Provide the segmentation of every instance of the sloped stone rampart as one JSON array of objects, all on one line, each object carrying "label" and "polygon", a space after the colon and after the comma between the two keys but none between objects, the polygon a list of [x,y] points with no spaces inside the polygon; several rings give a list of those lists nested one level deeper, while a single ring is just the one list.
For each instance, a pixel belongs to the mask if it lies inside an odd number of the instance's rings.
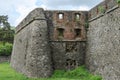
[{"label": "sloped stone rampart", "polygon": [[[33,10],[23,21],[20,25],[19,24],[16,30],[16,33],[14,41],[14,45],[11,60],[11,66],[19,72],[20,72],[28,76],[29,77],[47,77],[51,76],[52,72],[52,68],[51,59],[50,50],[48,40],[48,33],[47,22],[46,22],[44,13],[43,9],[39,8]],[[35,18],[31,21],[29,20],[34,17]],[[27,24],[28,23],[30,24]]]}]

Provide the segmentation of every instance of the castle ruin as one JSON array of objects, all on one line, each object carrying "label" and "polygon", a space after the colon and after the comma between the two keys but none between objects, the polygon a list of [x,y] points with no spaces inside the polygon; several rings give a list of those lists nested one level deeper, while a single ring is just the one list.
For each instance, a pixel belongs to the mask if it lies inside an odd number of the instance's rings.
[{"label": "castle ruin", "polygon": [[44,10],[41,8],[37,8],[28,14],[28,15],[16,28],[16,33],[14,41],[14,45],[11,60],[11,66],[16,70],[28,76],[29,77],[50,77],[52,74],[54,70],[70,70],[75,68],[81,65],[85,65],[91,72],[95,74],[99,74],[106,80],[119,80],[120,76],[120,58],[120,25],[120,9],[118,3],[114,0],[105,0],[95,7],[89,11],[76,11],[54,10]]}]

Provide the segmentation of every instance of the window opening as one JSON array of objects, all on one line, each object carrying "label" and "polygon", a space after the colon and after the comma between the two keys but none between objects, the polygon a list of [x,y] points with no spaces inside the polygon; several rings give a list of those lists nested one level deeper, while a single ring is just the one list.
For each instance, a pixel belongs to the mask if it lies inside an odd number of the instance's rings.
[{"label": "window opening", "polygon": [[75,29],[75,37],[80,37],[81,35],[81,29]]},{"label": "window opening", "polygon": [[58,15],[58,19],[63,19],[64,18],[64,14],[63,13],[59,13]]},{"label": "window opening", "polygon": [[80,20],[80,15],[81,14],[77,13],[75,15],[75,20]]},{"label": "window opening", "polygon": [[65,29],[61,28],[56,29],[58,30],[58,36],[63,36],[61,37],[65,36],[63,34],[64,30]]},{"label": "window opening", "polygon": [[76,60],[68,59],[66,61],[66,68],[69,70],[74,69],[77,65],[77,61]]}]

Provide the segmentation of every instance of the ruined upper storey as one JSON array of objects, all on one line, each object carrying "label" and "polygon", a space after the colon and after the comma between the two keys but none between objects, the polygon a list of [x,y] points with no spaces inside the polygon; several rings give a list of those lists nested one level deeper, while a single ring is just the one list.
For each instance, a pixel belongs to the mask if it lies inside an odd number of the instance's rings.
[{"label": "ruined upper storey", "polygon": [[[87,13],[89,12],[85,11],[69,11],[61,10],[57,10],[51,11],[53,10],[46,10],[48,11],[44,11],[44,16],[46,17],[43,19],[47,21],[48,31],[49,34],[48,35],[50,39],[48,40],[53,41],[86,41],[86,29],[87,17]],[[39,13],[40,13],[42,12],[36,13],[35,13],[39,8],[34,10],[30,13],[29,13],[27,17],[18,25],[16,29],[16,33],[17,33],[23,29],[24,27],[28,25],[35,20],[41,20],[40,15],[39,17]]]},{"label": "ruined upper storey", "polygon": [[70,40],[75,41],[85,41],[86,39],[86,32],[85,28],[86,30],[86,25],[85,25],[87,21],[87,12],[85,11],[70,11],[58,10],[54,11],[48,10],[49,11],[45,11],[46,18],[48,19],[48,23],[50,38],[52,41],[72,41]]},{"label": "ruined upper storey", "polygon": [[[88,27],[88,23],[90,23],[87,21],[91,21],[96,19],[104,15],[105,14],[110,12],[117,8],[118,8],[117,1],[118,0],[106,0],[102,2],[95,7],[93,8],[89,11],[73,11],[57,10],[48,10],[44,11],[44,15],[38,15],[41,13],[38,9],[40,8],[38,8],[29,13],[27,17],[18,25],[16,29],[16,33],[17,33],[23,29],[25,27],[35,20],[45,20],[47,21],[49,37],[50,39],[48,40],[55,41],[86,41],[86,27]],[[45,18],[43,19],[40,18],[40,16],[45,16]],[[36,12],[38,11],[39,13]]]},{"label": "ruined upper storey", "polygon": [[120,4],[116,1],[118,0],[105,0],[93,8],[88,12],[88,16],[89,20],[90,21],[94,20],[102,16],[104,16],[104,14],[106,14],[116,9],[117,7],[118,9],[118,4]]}]

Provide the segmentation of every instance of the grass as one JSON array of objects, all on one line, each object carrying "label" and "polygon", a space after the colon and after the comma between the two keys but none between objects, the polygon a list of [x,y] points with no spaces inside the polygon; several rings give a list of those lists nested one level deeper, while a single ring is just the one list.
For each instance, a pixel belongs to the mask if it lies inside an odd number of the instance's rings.
[{"label": "grass", "polygon": [[0,80],[101,80],[103,79],[99,76],[95,76],[91,74],[86,70],[84,66],[82,66],[76,69],[71,71],[66,71],[68,72],[60,70],[56,70],[51,78],[41,78],[37,79],[33,78],[29,78],[19,73],[18,73],[10,67],[9,63],[5,62],[6,63],[0,63]]},{"label": "grass", "polygon": [[0,41],[0,45],[3,45],[3,42]]}]

